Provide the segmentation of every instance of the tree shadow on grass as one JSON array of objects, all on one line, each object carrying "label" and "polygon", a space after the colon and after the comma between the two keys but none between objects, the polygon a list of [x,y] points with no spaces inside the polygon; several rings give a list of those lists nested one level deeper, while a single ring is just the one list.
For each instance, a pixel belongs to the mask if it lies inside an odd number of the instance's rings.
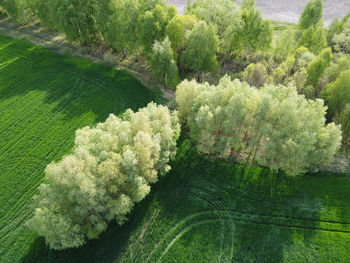
[{"label": "tree shadow on grass", "polygon": [[8,85],[0,89],[0,96],[1,100],[26,94],[34,90],[43,91],[47,94],[43,103],[55,105],[53,110],[58,111],[64,114],[66,119],[70,119],[81,115],[89,111],[95,112],[98,121],[104,120],[110,112],[118,115],[128,108],[135,110],[146,105],[149,101],[154,101],[158,103],[165,103],[159,90],[151,90],[145,87],[125,72],[119,71],[111,67],[95,64],[87,60],[64,55],[54,54],[44,47],[35,46],[24,40],[19,40],[0,36],[0,64],[4,63],[0,69],[1,78],[6,79]]},{"label": "tree shadow on grass", "polygon": [[[303,192],[300,186],[303,181],[302,177],[291,177],[281,173],[273,173],[267,169],[230,164],[204,157],[197,153],[194,147],[190,146],[188,151],[181,159],[176,162],[168,176],[167,182],[162,185],[162,191],[157,193],[160,204],[169,217],[184,218],[196,212],[207,211],[214,211],[225,220],[231,221],[234,225],[233,239],[234,239],[232,262],[282,262],[285,256],[284,251],[294,244],[293,236],[295,231],[301,231],[305,228],[304,238],[310,241],[315,233],[312,229],[318,228],[319,224],[321,205],[320,201],[307,193]],[[196,245],[189,243],[183,247]]]}]

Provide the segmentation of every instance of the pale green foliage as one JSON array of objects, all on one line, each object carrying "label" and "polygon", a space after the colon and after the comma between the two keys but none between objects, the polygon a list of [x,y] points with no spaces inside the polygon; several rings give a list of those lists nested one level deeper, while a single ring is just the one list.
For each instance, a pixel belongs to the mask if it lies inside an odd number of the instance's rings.
[{"label": "pale green foliage", "polygon": [[197,143],[198,150],[203,153],[212,154],[225,158],[234,157],[242,161],[259,164],[275,170],[283,170],[291,174],[298,174],[331,162],[340,145],[341,137],[340,129],[332,123],[325,126],[325,118],[326,108],[321,100],[311,101],[298,94],[293,86],[286,86],[266,85],[259,90],[237,80],[231,81],[228,77],[224,77],[217,86],[185,81],[177,87],[176,100],[179,106],[179,115],[186,120],[190,130],[190,135]]},{"label": "pale green foliage", "polygon": [[150,57],[150,65],[154,74],[158,80],[171,87],[175,87],[178,81],[178,69],[176,63],[174,59],[174,53],[171,47],[171,43],[167,36],[164,41],[160,42],[156,41],[152,48],[152,51]]},{"label": "pale green foliage", "polygon": [[171,42],[171,45],[174,51],[175,51],[179,56],[181,52],[185,47],[185,38],[186,32],[192,30],[195,24],[199,22],[198,18],[192,15],[176,15],[168,24],[166,28],[166,34]]},{"label": "pale green foliage", "polygon": [[207,25],[207,24],[204,20],[198,24],[196,24],[192,30],[187,32],[186,41],[186,47],[181,57],[181,63],[188,69],[196,71],[209,71],[213,69],[218,66],[216,54],[219,48],[219,41],[214,29],[211,25]]},{"label": "pale green foliage", "polygon": [[344,24],[344,28],[343,31],[339,34],[335,35],[332,40],[333,48],[334,46],[335,51],[340,52],[347,54],[350,54],[350,19]]},{"label": "pale green foliage", "polygon": [[96,12],[95,0],[87,0],[83,1],[79,0],[56,0],[57,15],[58,23],[58,29],[64,33],[68,39],[74,41],[78,41],[82,43],[91,43],[95,42],[98,38],[98,33],[95,20]]},{"label": "pale green foliage", "polygon": [[308,84],[311,85],[316,88],[319,80],[327,66],[329,65],[332,59],[332,53],[330,48],[327,48],[322,51],[315,59],[311,61],[307,68],[308,80]]},{"label": "pale green foliage", "polygon": [[134,203],[142,200],[150,192],[150,184],[158,181],[158,175],[162,175],[169,171],[170,167],[167,162],[175,156],[176,150],[176,141],[179,137],[180,129],[176,112],[170,113],[167,107],[150,103],[146,108],[140,109],[136,114],[129,109],[124,115],[124,120],[111,114],[104,123],[100,123],[94,128],[85,127],[76,132],[75,144],[72,154],[66,156],[59,162],[49,164],[46,169],[46,182],[40,186],[38,194],[35,198],[36,209],[33,217],[28,223],[29,227],[45,238],[50,247],[54,249],[62,249],[81,246],[89,239],[97,238],[107,227],[108,222],[114,219],[121,225],[127,220],[126,215],[132,210]]},{"label": "pale green foliage", "polygon": [[200,19],[207,22],[208,25],[213,25],[219,38],[222,39],[226,30],[231,26],[235,24],[239,23],[240,19],[239,10],[234,0],[197,0],[193,1],[188,1],[186,7],[185,14],[194,15]]},{"label": "pale green foliage", "polygon": [[255,64],[250,64],[245,70],[242,75],[242,80],[248,83],[250,85],[259,88],[265,84],[267,79],[267,71],[265,65],[261,64],[262,63],[259,63]]},{"label": "pale green foliage", "polygon": [[338,21],[340,20],[336,17],[335,17],[330,25],[329,24],[327,35],[327,39],[328,43],[331,47],[332,43],[332,41],[334,36],[340,34],[344,29],[344,25],[350,18],[350,11],[348,14],[344,16],[342,20]]},{"label": "pale green foliage", "polygon": [[230,43],[229,47],[230,51],[237,52],[239,55],[242,51],[251,52],[261,50],[265,50],[270,48],[272,42],[273,34],[273,30],[270,21],[262,18],[259,10],[255,9],[255,1],[243,1],[240,10],[240,19],[239,23],[232,23],[227,30],[228,34],[227,37]]},{"label": "pale green foliage", "polygon": [[146,52],[149,52],[152,48],[154,41],[161,41],[165,36],[165,29],[168,23],[176,14],[176,9],[173,7],[169,7],[160,5],[156,5],[152,10],[148,10],[143,14],[141,14],[138,20],[138,32],[140,36],[140,43],[144,48]]},{"label": "pale green foliage", "polygon": [[321,22],[322,22],[323,10],[323,0],[310,0],[306,5],[299,19],[299,26],[301,30],[303,30],[307,29],[311,26],[315,26]]},{"label": "pale green foliage", "polygon": [[287,58],[287,56],[291,54],[294,50],[296,44],[296,40],[294,31],[290,30],[289,30],[285,32],[278,38],[277,38],[274,44],[273,54],[276,60],[280,61]]},{"label": "pale green foliage", "polygon": [[326,86],[325,90],[322,92],[322,96],[325,100],[329,108],[329,113],[333,120],[338,123],[342,125],[343,137],[343,144],[349,151],[350,143],[350,69],[340,74],[336,81]]},{"label": "pale green foliage", "polygon": [[313,53],[317,55],[318,54],[325,48],[327,47],[327,38],[325,29],[321,26],[312,26],[302,32],[302,34],[297,43],[297,47],[301,47],[303,46],[307,48]]},{"label": "pale green foliage", "polygon": [[19,22],[23,22],[26,21],[31,14],[28,4],[26,0],[0,0],[0,8],[1,8],[10,16],[15,20]]}]

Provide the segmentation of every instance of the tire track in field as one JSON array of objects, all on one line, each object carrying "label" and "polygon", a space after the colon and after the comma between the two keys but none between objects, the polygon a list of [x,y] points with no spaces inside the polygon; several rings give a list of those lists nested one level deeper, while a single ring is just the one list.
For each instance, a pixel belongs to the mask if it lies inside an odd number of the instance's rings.
[{"label": "tire track in field", "polygon": [[[206,189],[196,189],[196,191],[184,191],[180,188],[180,196],[186,196],[202,200],[201,202],[214,209],[212,210],[194,213],[178,221],[164,234],[162,239],[155,245],[145,262],[149,262],[156,251],[157,252],[163,246],[164,242],[172,236],[176,235],[168,244],[165,251],[168,251],[177,240],[193,227],[196,226],[196,222],[189,223],[194,220],[209,220],[205,217],[212,215],[216,215],[217,219],[209,219],[212,220],[216,220],[224,224],[222,221],[229,222],[232,227],[233,222],[237,222],[260,225],[268,225],[276,227],[283,227],[315,231],[322,231],[349,234],[350,230],[341,229],[341,227],[345,225],[349,228],[350,223],[338,221],[309,218],[298,217],[286,215],[274,215],[258,213],[251,213],[239,211],[240,210],[227,209],[223,202],[216,200],[215,193],[208,191],[202,191]],[[234,246],[233,241],[233,236],[232,237],[232,241],[230,245],[230,254],[228,258],[232,258]],[[158,260],[158,262],[163,258],[166,252],[163,252]],[[226,209],[221,210],[217,209],[221,206]],[[219,254],[219,259],[222,258],[222,253]],[[320,226],[316,226],[317,223]]]},{"label": "tire track in field", "polygon": [[157,261],[158,262],[156,263],[161,262],[162,258],[166,255],[169,250],[175,243],[178,239],[179,239],[190,230],[194,227],[199,226],[204,224],[216,222],[222,220],[219,218],[217,219],[207,219],[200,221],[198,221],[187,226],[176,235],[167,246]]},{"label": "tire track in field", "polygon": [[[178,240],[187,232],[194,227],[203,224],[213,222],[236,222],[252,224],[261,225],[268,225],[276,227],[282,227],[316,231],[322,231],[340,233],[346,234],[350,234],[350,230],[329,229],[320,227],[308,226],[296,225],[285,223],[271,222],[261,221],[252,219],[250,220],[243,217],[250,216],[252,217],[261,215],[257,214],[243,213],[235,210],[230,211],[231,216],[225,217],[227,211],[214,210],[208,211],[198,212],[190,215],[184,218],[174,226],[166,233],[164,237],[154,248],[151,252],[146,262],[149,262],[153,254],[166,239],[172,235],[175,235],[170,241],[158,260],[159,263],[163,257],[174,244]],[[196,219],[202,216],[207,216],[210,215],[216,215],[216,218],[204,219],[199,218],[196,222],[191,223],[187,226],[185,223],[192,219]],[[179,233],[174,231],[180,228]],[[283,218],[283,216],[278,216],[279,218]],[[181,228],[184,223],[185,226]],[[311,221],[317,221],[316,219]]]}]

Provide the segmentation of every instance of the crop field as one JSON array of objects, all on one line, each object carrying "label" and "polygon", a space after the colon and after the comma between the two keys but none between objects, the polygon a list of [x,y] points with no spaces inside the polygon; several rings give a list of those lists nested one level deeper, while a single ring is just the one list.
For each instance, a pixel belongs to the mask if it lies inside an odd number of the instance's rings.
[{"label": "crop field", "polygon": [[43,178],[46,165],[53,160],[58,160],[72,148],[75,129],[104,120],[110,112],[120,114],[127,108],[137,109],[152,100],[160,103],[165,102],[158,93],[150,91],[124,73],[79,59],[52,54],[47,50],[22,41],[0,36],[0,262],[96,262],[100,263],[206,262],[348,262],[350,247],[350,178],[331,176],[307,176],[289,177],[282,173],[274,173],[266,169],[226,163],[199,155],[185,135],[180,139],[177,157],[171,164],[172,170],[153,187],[150,195],[136,206],[129,216],[130,220],[121,227],[112,222],[109,228],[99,239],[90,241],[82,248],[59,251],[48,250],[43,239],[27,229],[23,223],[32,215],[31,200]]}]

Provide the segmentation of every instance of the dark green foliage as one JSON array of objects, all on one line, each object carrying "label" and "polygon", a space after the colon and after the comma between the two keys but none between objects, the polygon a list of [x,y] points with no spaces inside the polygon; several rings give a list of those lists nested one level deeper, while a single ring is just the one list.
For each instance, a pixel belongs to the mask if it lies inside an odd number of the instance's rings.
[{"label": "dark green foliage", "polygon": [[25,0],[0,0],[0,8],[1,8],[10,16],[16,21],[19,22],[26,22],[27,20],[32,14],[27,1]]},{"label": "dark green foliage", "polygon": [[196,25],[195,25],[193,29],[187,33],[186,47],[181,57],[181,63],[188,69],[195,71],[210,71],[218,66],[216,54],[218,51],[219,46],[219,42],[218,38],[215,33],[213,26],[207,24],[207,23],[203,21]]},{"label": "dark green foliage", "polygon": [[323,10],[323,0],[310,0],[306,5],[299,19],[299,26],[301,30],[303,30],[307,29],[311,26],[315,26],[321,22],[322,22]]},{"label": "dark green foliage", "polygon": [[167,36],[164,41],[160,42],[156,41],[153,46],[149,61],[153,73],[158,80],[163,83],[169,87],[174,88],[179,81],[178,70],[176,62],[174,58],[174,53],[171,47],[171,42]]},{"label": "dark green foliage", "polygon": [[137,29],[140,39],[141,44],[144,48],[146,52],[150,52],[153,44],[156,41],[160,41],[164,39],[165,35],[165,29],[170,20],[176,15],[176,9],[173,7],[169,7],[165,5],[164,6],[160,5],[156,5],[153,9],[149,10],[144,13],[140,13],[140,16],[138,20],[138,25]]},{"label": "dark green foliage", "polygon": [[334,121],[342,125],[343,139],[343,145],[347,151],[350,149],[350,69],[340,74],[336,81],[328,85],[322,93],[321,96],[325,99],[326,103],[329,108],[329,114]]},{"label": "dark green foliage", "polygon": [[57,8],[58,29],[64,33],[65,33],[68,39],[74,41],[78,41],[84,44],[87,44],[95,42],[98,40],[98,33],[95,19],[96,13],[96,5],[95,7],[96,0],[54,0],[56,3],[55,8]]},{"label": "dark green foliage", "polygon": [[239,54],[243,51],[250,53],[261,50],[265,50],[269,48],[272,43],[273,31],[271,23],[269,20],[264,20],[261,16],[260,10],[255,9],[255,1],[248,0],[242,3],[241,9],[240,11],[241,19],[240,23],[231,25],[227,32],[228,36],[230,39],[230,50]]},{"label": "dark green foliage", "polygon": [[330,48],[327,48],[322,51],[315,59],[311,61],[307,68],[308,77],[307,82],[308,85],[311,85],[316,88],[318,84],[318,82],[327,66],[329,65],[332,59],[332,52]]},{"label": "dark green foliage", "polygon": [[302,32],[302,34],[297,43],[297,47],[301,47],[303,46],[309,49],[309,51],[310,51],[316,55],[320,53],[326,46],[327,48],[327,43],[326,32],[324,28],[320,26],[310,26],[310,27]]}]

